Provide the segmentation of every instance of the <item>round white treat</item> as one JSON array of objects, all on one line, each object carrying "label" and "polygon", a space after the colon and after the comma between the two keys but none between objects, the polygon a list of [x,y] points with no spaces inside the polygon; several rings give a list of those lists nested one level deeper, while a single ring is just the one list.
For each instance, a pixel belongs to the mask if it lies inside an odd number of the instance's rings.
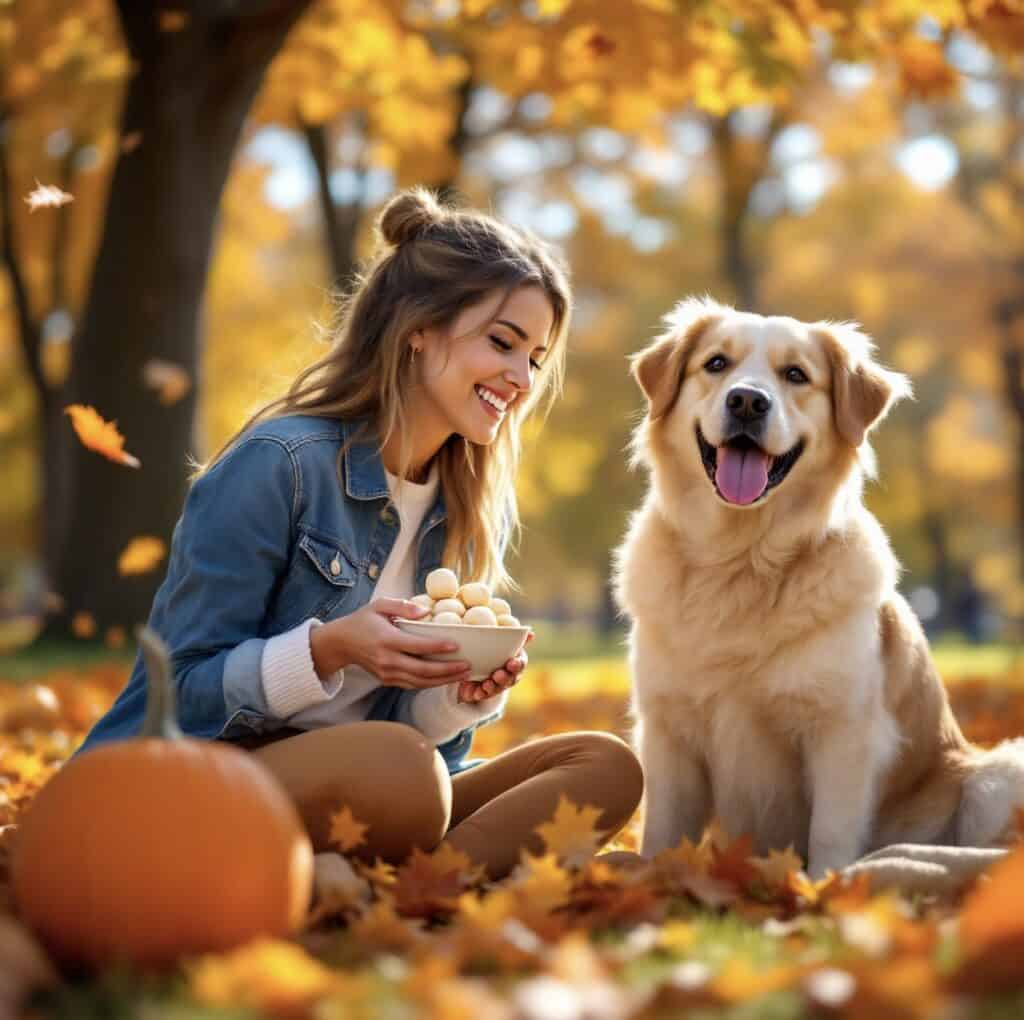
[{"label": "round white treat", "polygon": [[434,616],[431,621],[432,623],[448,625],[460,625],[464,622],[460,616],[452,612],[443,612]]},{"label": "round white treat", "polygon": [[458,596],[467,608],[478,607],[488,607],[491,600],[491,593],[489,588],[484,582],[472,582],[462,585],[458,592]]},{"label": "round white treat", "polygon": [[497,621],[495,615],[487,605],[475,605],[467,610],[463,619],[464,624],[479,626],[497,626]]},{"label": "round white treat", "polygon": [[440,613],[447,612],[456,613],[460,618],[465,614],[466,609],[462,602],[456,598],[446,598],[440,600],[434,604],[433,611],[435,615]]},{"label": "round white treat", "polygon": [[510,605],[505,599],[498,597],[492,597],[489,605],[491,609],[499,619],[503,615],[507,615],[511,614],[511,609]]},{"label": "round white treat", "polygon": [[428,574],[425,582],[427,593],[436,600],[455,597],[459,590],[458,579],[453,571],[447,568],[438,568]]},{"label": "round white treat", "polygon": [[416,605],[424,608],[429,611],[433,609],[435,601],[429,594],[419,594],[412,597],[410,601]]},{"label": "round white treat", "polygon": [[497,617],[497,625],[507,627],[518,627],[521,625],[518,619],[514,615],[508,614],[503,614]]}]

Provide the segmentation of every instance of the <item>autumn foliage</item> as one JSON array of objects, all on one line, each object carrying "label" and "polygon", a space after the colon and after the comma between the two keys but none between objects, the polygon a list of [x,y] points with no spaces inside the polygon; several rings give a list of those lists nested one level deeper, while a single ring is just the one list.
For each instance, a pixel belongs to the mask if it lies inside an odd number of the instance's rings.
[{"label": "autumn foliage", "polygon": [[[742,1004],[769,1012],[788,1002],[794,1016],[927,1017],[956,1000],[996,1003],[1024,992],[1019,959],[1024,940],[1019,904],[1024,893],[1024,849],[1017,850],[981,880],[949,895],[911,895],[873,887],[869,878],[809,880],[798,857],[787,849],[756,858],[747,837],[710,826],[697,844],[685,842],[646,862],[636,858],[637,818],[598,857],[593,857],[595,808],[562,799],[550,821],[537,828],[545,850],[536,856],[524,852],[519,867],[504,881],[492,883],[462,854],[445,845],[431,854],[416,850],[398,867],[344,855],[363,844],[366,828],[344,803],[335,812],[331,836],[339,852],[318,855],[315,896],[302,931],[292,940],[255,940],[228,952],[184,958],[177,972],[184,982],[165,994],[212,1007],[249,1007],[271,1017],[313,1017],[325,1009],[373,1015],[403,1003],[427,1016],[546,1017],[556,1002],[582,1012],[600,1002],[601,1018],[656,1018],[690,1008],[720,1010]],[[0,848],[9,847],[20,813],[101,715],[125,680],[124,666],[99,666],[90,671],[55,672],[26,685],[0,681]],[[572,696],[558,668],[542,665],[522,684],[503,721],[479,731],[476,750],[488,755],[541,734],[591,726],[626,731],[622,667],[594,668],[584,697]],[[953,682],[950,695],[970,737],[987,742],[1024,730],[1024,695],[1014,686],[994,686],[981,677]],[[0,966],[19,967],[18,979],[52,1003],[71,993],[12,915],[8,892],[0,918],[0,944],[18,948]]]}]

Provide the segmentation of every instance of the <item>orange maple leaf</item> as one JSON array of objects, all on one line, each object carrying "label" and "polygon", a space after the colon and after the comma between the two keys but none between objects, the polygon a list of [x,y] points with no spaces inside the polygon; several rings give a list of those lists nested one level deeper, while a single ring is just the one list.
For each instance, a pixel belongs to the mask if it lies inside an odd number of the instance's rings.
[{"label": "orange maple leaf", "polygon": [[744,834],[724,848],[716,850],[710,873],[713,878],[733,882],[738,888],[746,890],[759,878],[759,871],[752,862],[753,839],[749,834]]},{"label": "orange maple leaf", "polygon": [[118,572],[123,576],[144,574],[154,569],[165,556],[166,548],[165,544],[161,539],[151,536],[139,536],[132,539],[121,553],[118,559]]},{"label": "orange maple leaf", "polygon": [[594,827],[602,809],[588,805],[578,807],[561,793],[553,820],[536,827],[535,831],[540,835],[548,852],[557,855],[566,867],[580,867],[591,858],[599,845],[600,835]]},{"label": "orange maple leaf", "polygon": [[1024,916],[1021,911],[1021,903],[1024,896],[1024,846],[1017,847],[987,872],[988,880],[978,884],[967,897],[960,915],[958,931],[965,957],[961,982],[966,977],[989,982],[994,986],[1009,985],[1015,974],[1019,976],[1020,957],[1024,949]]},{"label": "orange maple leaf", "polygon": [[791,843],[784,851],[770,850],[767,858],[750,857],[750,862],[770,888],[775,889],[782,887],[786,887],[788,878],[791,873],[800,873],[803,869],[803,861],[795,852]]},{"label": "orange maple leaf", "polygon": [[459,896],[480,879],[484,869],[473,866],[468,856],[443,842],[438,849],[430,855],[414,847],[410,857],[398,868],[393,893],[396,908],[403,916],[427,918],[454,913],[457,909]]},{"label": "orange maple leaf", "polygon": [[59,207],[72,201],[74,196],[53,185],[42,185],[37,179],[36,186],[24,199],[29,206],[30,212],[34,212],[37,208]]},{"label": "orange maple leaf", "polygon": [[141,466],[139,460],[124,450],[124,437],[118,432],[115,422],[106,422],[92,406],[73,404],[64,408],[64,412],[71,417],[73,427],[83,445],[117,463],[136,468]]},{"label": "orange maple leaf", "polygon": [[559,862],[555,854],[540,856],[527,855],[524,851],[520,865],[515,872],[510,886],[526,898],[531,907],[543,911],[552,911],[567,904],[571,898],[573,881],[571,876]]},{"label": "orange maple leaf", "polygon": [[359,846],[365,842],[365,835],[370,825],[358,822],[352,814],[348,805],[344,805],[339,811],[334,812],[331,816],[331,827],[329,841],[340,848],[343,852],[347,852]]}]

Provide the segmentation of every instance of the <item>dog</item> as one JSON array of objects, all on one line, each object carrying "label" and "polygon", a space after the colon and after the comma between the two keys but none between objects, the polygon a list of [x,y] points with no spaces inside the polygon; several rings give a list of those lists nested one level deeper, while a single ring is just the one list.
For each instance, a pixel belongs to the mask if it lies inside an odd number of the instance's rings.
[{"label": "dog", "polygon": [[984,750],[967,742],[954,717],[919,622],[896,588],[900,568],[880,525],[861,500],[864,481],[876,472],[867,434],[911,388],[906,377],[877,363],[871,339],[854,324],[763,317],[700,298],[682,301],[665,319],[665,330],[631,360],[631,372],[647,400],[646,412],[632,435],[631,462],[648,470],[648,491],[613,556],[613,587],[619,607],[628,619],[633,739],[647,780],[641,853],[644,858],[699,836],[713,815],[731,835],[751,834],[757,853],[793,846],[814,878],[843,869],[876,848],[905,843],[980,847],[1005,845],[1013,836],[1016,808],[1024,803],[1024,738]]}]

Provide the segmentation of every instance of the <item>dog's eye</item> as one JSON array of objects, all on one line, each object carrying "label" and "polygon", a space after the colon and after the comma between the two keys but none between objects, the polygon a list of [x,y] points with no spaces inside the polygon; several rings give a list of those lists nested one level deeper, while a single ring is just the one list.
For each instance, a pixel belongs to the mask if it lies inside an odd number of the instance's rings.
[{"label": "dog's eye", "polygon": [[728,361],[723,355],[715,355],[708,360],[704,365],[704,369],[710,373],[718,373],[723,371],[728,365]]},{"label": "dog's eye", "polygon": [[801,384],[809,382],[809,378],[799,366],[791,366],[784,370],[784,375],[787,381],[797,384]]}]

